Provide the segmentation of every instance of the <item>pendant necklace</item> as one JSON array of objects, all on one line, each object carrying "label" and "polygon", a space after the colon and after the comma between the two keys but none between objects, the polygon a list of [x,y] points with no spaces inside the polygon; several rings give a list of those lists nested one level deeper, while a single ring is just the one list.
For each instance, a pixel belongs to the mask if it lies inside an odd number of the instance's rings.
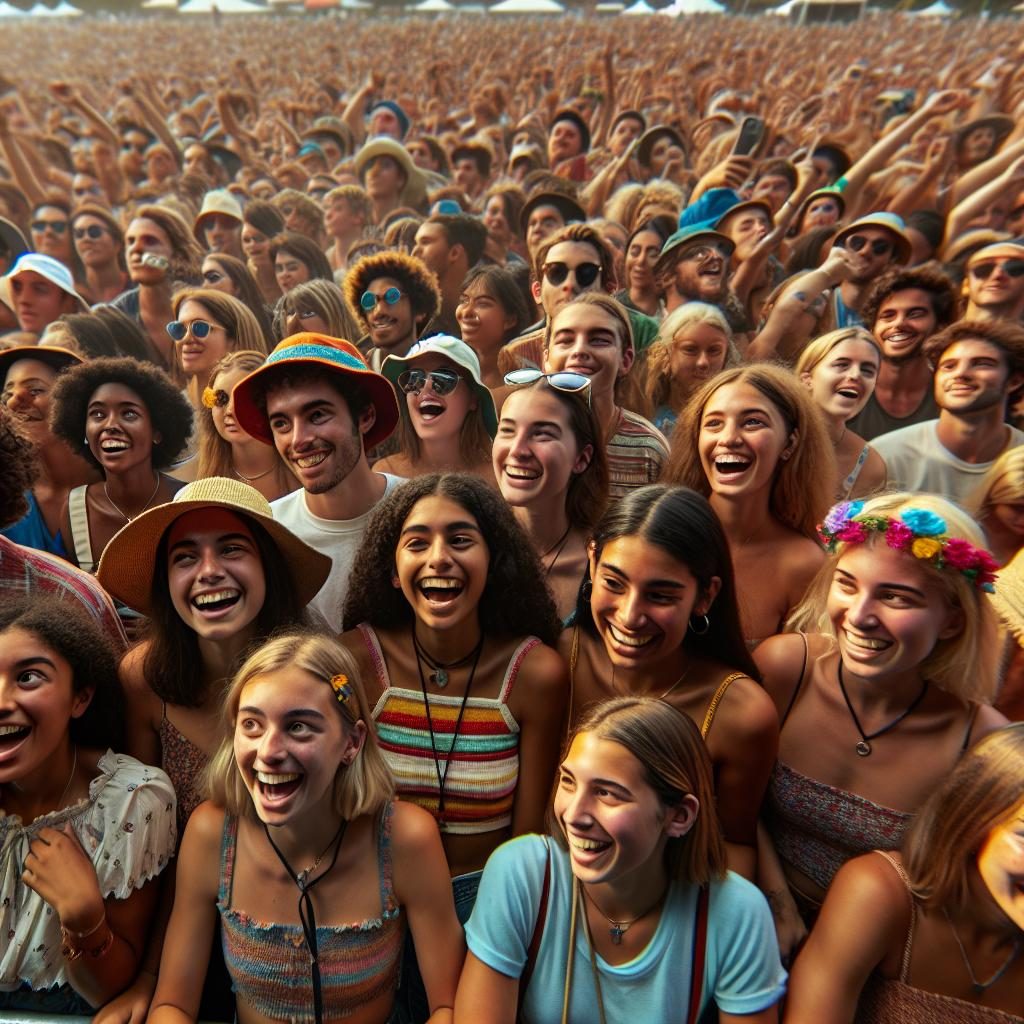
[{"label": "pendant necklace", "polygon": [[572,527],[571,522],[563,534],[555,542],[549,549],[541,554],[540,559],[542,564],[552,552],[555,552],[554,557],[549,565],[544,569],[544,576],[549,578],[562,552],[568,541]]},{"label": "pendant necklace", "polygon": [[660,894],[656,902],[639,915],[631,920],[621,921],[614,920],[607,915],[596,902],[585,886],[581,886],[583,893],[591,904],[610,925],[609,931],[612,943],[616,945],[621,945],[623,936],[633,925],[656,909],[661,903],[665,897],[665,893]]},{"label": "pendant necklace", "polygon": [[854,724],[861,738],[855,746],[856,753],[862,757],[868,757],[872,752],[870,741],[892,730],[913,712],[926,696],[930,683],[925,679],[921,690],[908,707],[894,719],[879,729],[869,734],[865,733],[848,695],[844,682],[842,657],[839,658],[837,673],[839,686],[847,708]]},{"label": "pendant necklace", "polygon": [[243,481],[250,484],[270,474],[277,467],[273,464],[269,469],[251,477],[243,475],[236,467],[233,471],[238,478]]},{"label": "pendant necklace", "polygon": [[[475,647],[464,656],[458,659],[446,663],[434,658],[420,643],[413,628],[412,635],[413,645],[417,656],[418,666],[422,661],[426,663],[432,671],[429,678],[431,683],[442,690],[447,686],[450,678],[449,671],[468,664],[475,659],[478,660],[482,649],[484,639],[482,633]],[[420,671],[422,677],[422,667]]]},{"label": "pendant necklace", "polygon": [[974,994],[980,996],[1004,975],[1017,958],[1020,952],[1020,940],[1015,940],[1013,947],[1004,963],[985,981],[979,981],[975,974],[964,946],[954,923],[947,909],[943,906],[943,913],[952,931],[958,948],[971,981]]},{"label": "pendant necklace", "polygon": [[130,523],[145,511],[147,510],[158,492],[161,481],[159,473],[156,473],[156,484],[151,494],[146,502],[136,515],[132,517],[128,516],[119,506],[114,503],[109,494],[106,481],[103,482],[102,488],[109,505],[124,519],[126,523]]}]

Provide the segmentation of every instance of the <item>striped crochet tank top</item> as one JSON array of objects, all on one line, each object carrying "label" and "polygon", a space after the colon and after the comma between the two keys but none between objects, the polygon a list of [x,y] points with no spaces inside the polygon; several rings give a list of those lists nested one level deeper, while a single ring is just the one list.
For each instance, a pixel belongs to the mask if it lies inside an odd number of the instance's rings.
[{"label": "striped crochet tank top", "polygon": [[[396,780],[398,796],[423,807],[434,815],[442,832],[458,834],[481,834],[510,826],[519,770],[519,729],[507,702],[524,658],[541,641],[535,637],[525,638],[512,655],[497,699],[469,696],[457,735],[455,728],[463,698],[431,694],[429,700],[438,765],[435,761],[423,692],[392,686],[377,636],[371,626],[362,623],[359,627],[383,692],[373,711],[379,744]],[[444,776],[446,763],[444,812],[439,814],[440,792],[437,767]]]},{"label": "striped crochet tank top", "polygon": [[[262,1016],[292,1024],[315,1024],[309,953],[301,926],[258,922],[244,912],[231,907],[238,819],[226,814],[224,825],[218,905],[222,926],[223,954],[235,994]],[[321,974],[325,1020],[346,1018],[385,993],[397,991],[405,933],[405,917],[395,900],[391,851],[392,803],[381,813],[378,841],[381,917],[351,924],[317,927],[318,958]]]}]

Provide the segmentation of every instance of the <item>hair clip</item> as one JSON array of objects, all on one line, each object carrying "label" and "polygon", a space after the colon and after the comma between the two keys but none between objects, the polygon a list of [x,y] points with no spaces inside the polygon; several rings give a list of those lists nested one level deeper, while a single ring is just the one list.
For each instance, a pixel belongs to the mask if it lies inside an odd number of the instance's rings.
[{"label": "hair clip", "polygon": [[209,409],[226,406],[230,398],[227,392],[222,389],[214,389],[206,386],[202,393],[201,399],[204,406]]},{"label": "hair clip", "polygon": [[339,673],[331,677],[330,684],[335,693],[337,701],[341,704],[346,704],[352,695],[352,687],[346,674]]}]

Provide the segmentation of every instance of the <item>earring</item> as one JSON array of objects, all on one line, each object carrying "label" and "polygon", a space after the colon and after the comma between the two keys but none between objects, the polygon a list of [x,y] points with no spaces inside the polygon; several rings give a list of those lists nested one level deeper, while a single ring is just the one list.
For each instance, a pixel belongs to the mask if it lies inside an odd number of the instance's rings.
[{"label": "earring", "polygon": [[396,574],[391,577],[391,581],[392,585],[395,589],[400,589],[400,585],[401,586],[399,577]]},{"label": "earring", "polygon": [[694,617],[691,615],[688,625],[689,630],[695,635],[700,636],[707,634],[710,628],[710,623],[709,618],[706,614],[700,617],[703,619],[703,629],[698,629],[693,626]]}]

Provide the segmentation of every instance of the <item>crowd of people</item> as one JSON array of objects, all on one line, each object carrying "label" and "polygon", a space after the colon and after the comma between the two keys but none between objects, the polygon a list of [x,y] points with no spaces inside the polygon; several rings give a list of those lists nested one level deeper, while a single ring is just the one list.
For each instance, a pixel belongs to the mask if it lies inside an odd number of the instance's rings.
[{"label": "crowd of people", "polygon": [[1024,34],[1017,22],[876,15],[848,25],[796,26],[771,18],[269,17],[81,20],[73,26],[22,22],[1,37],[0,145],[0,1010],[91,1016],[99,1024],[353,1020],[359,1024],[592,1024],[627,1020],[826,1024],[1024,1021],[1024,241]]}]

